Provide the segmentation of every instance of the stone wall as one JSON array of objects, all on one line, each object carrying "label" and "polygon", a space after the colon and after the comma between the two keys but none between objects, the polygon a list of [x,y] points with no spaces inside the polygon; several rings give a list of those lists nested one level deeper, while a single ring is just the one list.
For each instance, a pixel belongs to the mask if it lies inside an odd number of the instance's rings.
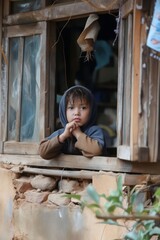
[{"label": "stone wall", "polygon": [[123,230],[114,226],[106,225],[97,223],[98,221],[90,210],[86,209],[82,212],[78,200],[65,198],[63,194],[70,193],[76,193],[84,195],[86,187],[92,182],[92,183],[99,193],[109,194],[110,191],[116,189],[117,185],[116,180],[117,179],[116,175],[100,174],[94,175],[92,181],[88,180],[63,179],[59,177],[49,177],[41,175],[14,174],[8,169],[0,168],[0,178],[1,184],[0,188],[1,192],[0,199],[0,215],[1,213],[0,222],[0,240],[76,240],[111,240],[122,237],[123,233]]}]

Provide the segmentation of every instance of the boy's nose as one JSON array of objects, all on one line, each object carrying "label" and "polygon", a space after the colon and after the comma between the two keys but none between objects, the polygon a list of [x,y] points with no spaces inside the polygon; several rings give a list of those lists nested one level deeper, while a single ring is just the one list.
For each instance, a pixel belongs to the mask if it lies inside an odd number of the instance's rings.
[{"label": "boy's nose", "polygon": [[79,109],[77,108],[76,108],[74,113],[75,115],[79,115],[80,113]]}]

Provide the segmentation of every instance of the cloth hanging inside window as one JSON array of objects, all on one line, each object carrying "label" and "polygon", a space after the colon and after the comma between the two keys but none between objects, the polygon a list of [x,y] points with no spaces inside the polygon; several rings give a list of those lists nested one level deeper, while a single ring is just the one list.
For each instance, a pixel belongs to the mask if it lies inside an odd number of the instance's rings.
[{"label": "cloth hanging inside window", "polygon": [[82,52],[86,52],[86,59],[88,62],[91,57],[91,53],[94,49],[94,44],[97,38],[98,32],[99,34],[100,26],[98,22],[98,18],[99,19],[98,15],[94,14],[90,14],[86,22],[84,29],[77,40],[77,42],[80,47]]}]

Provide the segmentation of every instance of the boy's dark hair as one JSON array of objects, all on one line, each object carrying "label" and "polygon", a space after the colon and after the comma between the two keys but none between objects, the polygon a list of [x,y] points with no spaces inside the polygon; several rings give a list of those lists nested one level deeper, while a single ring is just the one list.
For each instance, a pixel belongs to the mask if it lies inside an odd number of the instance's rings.
[{"label": "boy's dark hair", "polygon": [[66,107],[68,103],[69,102],[73,102],[74,104],[74,100],[78,98],[79,99],[82,101],[84,98],[90,105],[91,99],[91,98],[88,92],[88,91],[85,90],[85,89],[77,87],[78,88],[73,88],[72,90],[72,88],[67,92],[66,97]]},{"label": "boy's dark hair", "polygon": [[90,106],[90,116],[88,122],[84,127],[83,125],[83,131],[88,128],[94,125],[96,121],[97,112],[97,108],[95,100],[93,95],[91,91],[85,87],[80,85],[73,86],[65,92],[60,101],[59,108],[59,116],[61,123],[63,127],[67,124],[66,109],[66,107],[69,101],[72,103],[77,98],[81,100],[85,99],[88,105],[89,104]]}]

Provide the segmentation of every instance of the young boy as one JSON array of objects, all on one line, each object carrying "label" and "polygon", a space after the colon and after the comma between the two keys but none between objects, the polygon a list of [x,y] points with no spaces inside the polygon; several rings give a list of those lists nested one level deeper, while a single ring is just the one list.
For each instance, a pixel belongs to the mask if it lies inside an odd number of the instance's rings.
[{"label": "young boy", "polygon": [[83,155],[87,157],[91,157],[99,155],[103,155],[106,150],[106,139],[103,130],[99,126],[95,125],[96,117],[96,106],[94,98],[91,92],[86,88],[82,86],[73,86],[65,92],[61,99],[59,106],[59,117],[63,128],[60,129],[51,134],[49,137],[41,141],[39,148],[39,153],[42,158],[47,159],[51,159],[61,153]]}]

